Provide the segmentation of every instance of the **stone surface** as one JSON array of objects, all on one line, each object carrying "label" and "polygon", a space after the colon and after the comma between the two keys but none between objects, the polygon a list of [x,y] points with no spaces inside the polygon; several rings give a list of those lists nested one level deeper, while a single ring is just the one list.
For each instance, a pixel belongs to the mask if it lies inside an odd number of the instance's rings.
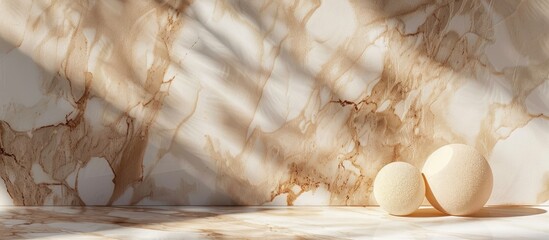
[{"label": "stone surface", "polygon": [[[170,1],[0,0],[0,179],[0,203],[19,205],[80,205],[89,204],[152,205],[207,204],[357,205],[376,204],[372,194],[373,179],[381,167],[393,161],[406,161],[420,168],[431,151],[449,143],[464,143],[475,147],[488,159],[494,171],[494,190],[489,204],[539,204],[549,200],[549,134],[549,27],[549,4],[544,1],[366,1],[348,0],[298,1],[267,0],[249,1]],[[78,181],[103,176],[96,187]],[[93,168],[92,159],[100,159],[101,167]]]},{"label": "stone surface", "polygon": [[549,235],[547,224],[549,220],[548,207],[489,207],[482,210],[473,217],[461,217],[445,216],[431,208],[422,208],[409,217],[398,217],[389,215],[377,207],[154,207],[0,207],[0,238],[7,239],[235,239],[420,239],[547,239]]}]

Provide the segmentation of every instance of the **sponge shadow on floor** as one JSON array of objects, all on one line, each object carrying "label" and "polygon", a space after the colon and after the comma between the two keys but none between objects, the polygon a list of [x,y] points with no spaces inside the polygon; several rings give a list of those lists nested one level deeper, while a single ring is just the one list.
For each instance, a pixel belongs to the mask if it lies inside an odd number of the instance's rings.
[{"label": "sponge shadow on floor", "polygon": [[[547,212],[546,210],[529,206],[491,206],[482,208],[479,212],[468,216],[461,216],[467,218],[503,218],[514,217],[529,216],[534,215],[543,214]],[[409,215],[405,216],[406,217],[414,218],[431,217],[437,217],[450,216],[433,208],[430,207],[426,208],[421,208]]]}]

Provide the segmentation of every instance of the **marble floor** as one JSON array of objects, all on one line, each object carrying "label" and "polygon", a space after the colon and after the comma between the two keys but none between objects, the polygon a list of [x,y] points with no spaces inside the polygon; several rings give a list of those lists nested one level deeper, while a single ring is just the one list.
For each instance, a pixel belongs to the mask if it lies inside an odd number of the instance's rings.
[{"label": "marble floor", "polygon": [[459,217],[445,216],[427,207],[418,210],[414,215],[407,217],[396,217],[388,215],[377,207],[0,207],[0,239],[260,239],[422,239],[549,239],[549,206],[529,206],[527,207],[489,207],[472,217]]}]

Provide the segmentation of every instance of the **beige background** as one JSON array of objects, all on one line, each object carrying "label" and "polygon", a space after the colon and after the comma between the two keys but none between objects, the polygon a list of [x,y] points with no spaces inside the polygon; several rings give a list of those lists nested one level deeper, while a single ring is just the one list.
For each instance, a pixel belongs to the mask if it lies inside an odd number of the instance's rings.
[{"label": "beige background", "polygon": [[225,205],[229,204],[350,205],[376,204],[372,194],[373,179],[380,168],[391,161],[407,161],[420,168],[430,152],[447,143],[464,143],[475,147],[487,157],[494,173],[494,188],[489,204],[540,204],[549,200],[549,27],[549,3],[545,1],[363,1],[356,0],[278,1],[92,1],[0,0],[0,178],[0,205],[95,205],[158,204]]}]

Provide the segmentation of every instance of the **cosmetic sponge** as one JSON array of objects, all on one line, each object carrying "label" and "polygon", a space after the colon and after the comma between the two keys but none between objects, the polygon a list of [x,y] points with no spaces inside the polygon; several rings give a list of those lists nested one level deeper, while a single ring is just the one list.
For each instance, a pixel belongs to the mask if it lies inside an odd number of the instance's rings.
[{"label": "cosmetic sponge", "polygon": [[378,173],[374,182],[374,189],[373,189],[375,198],[380,207],[392,215],[409,215],[419,208],[425,197],[425,192],[426,190],[424,180],[419,169],[408,163],[402,162],[393,162],[383,167]]},{"label": "cosmetic sponge", "polygon": [[459,144],[449,144],[438,149],[430,155],[423,166],[422,170],[426,183],[426,196],[431,205],[440,211],[452,215],[470,215],[481,209],[486,203],[490,197],[493,185],[493,175],[490,166],[484,157],[475,149],[467,145]]}]

